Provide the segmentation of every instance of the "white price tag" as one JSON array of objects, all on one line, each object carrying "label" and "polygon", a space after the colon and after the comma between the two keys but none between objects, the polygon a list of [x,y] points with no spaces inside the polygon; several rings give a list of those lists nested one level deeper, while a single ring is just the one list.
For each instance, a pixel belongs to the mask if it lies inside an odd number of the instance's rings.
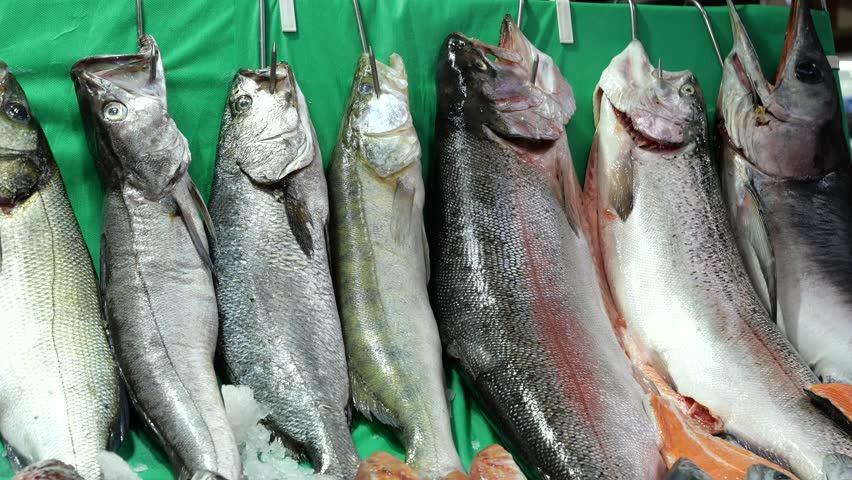
[{"label": "white price tag", "polygon": [[279,0],[279,6],[281,18],[282,31],[286,33],[297,32],[297,27],[294,0]]},{"label": "white price tag", "polygon": [[558,30],[561,44],[574,44],[574,37],[570,5],[570,0],[556,0]]}]

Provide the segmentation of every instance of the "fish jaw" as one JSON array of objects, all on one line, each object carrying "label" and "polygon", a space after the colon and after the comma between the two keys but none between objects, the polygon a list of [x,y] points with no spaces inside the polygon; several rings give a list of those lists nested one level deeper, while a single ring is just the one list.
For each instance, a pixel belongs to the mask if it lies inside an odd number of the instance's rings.
[{"label": "fish jaw", "polygon": [[101,178],[111,187],[127,182],[144,193],[149,200],[158,200],[171,191],[173,180],[186,172],[190,160],[188,142],[178,129],[168,112],[162,61],[159,50],[153,38],[147,35],[143,40],[138,54],[97,56],[85,58],[76,63],[71,71],[90,150],[95,158]]},{"label": "fish jaw", "polygon": [[236,157],[239,168],[255,182],[262,185],[276,184],[292,173],[305,167],[313,161],[318,148],[307,108],[307,104],[290,67],[285,61],[275,66],[277,82],[274,92],[270,92],[270,79],[271,67],[260,70],[241,69],[234,78],[223,116],[220,138],[220,156]]},{"label": "fish jaw", "polygon": [[841,112],[838,97],[839,93],[833,73],[820,44],[807,2],[796,0],[792,6],[784,51],[774,83],[767,81],[760,67],[759,60],[746,30],[733,4],[728,1],[734,35],[734,46],[725,63],[717,111],[721,128],[734,149],[738,150],[756,169],[773,178],[782,179],[795,179],[816,178],[833,171],[849,169],[849,153],[843,141]]}]

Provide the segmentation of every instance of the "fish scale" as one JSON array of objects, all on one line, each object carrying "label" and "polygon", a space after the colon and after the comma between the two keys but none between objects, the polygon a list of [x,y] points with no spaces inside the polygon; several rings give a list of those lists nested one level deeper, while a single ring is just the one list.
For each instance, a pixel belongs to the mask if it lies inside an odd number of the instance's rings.
[{"label": "fish scale", "polygon": [[[250,386],[258,402],[270,409],[269,424],[274,432],[307,453],[318,473],[351,479],[357,470],[360,459],[351,440],[348,421],[349,387],[344,346],[328,261],[327,232],[329,209],[321,156],[304,97],[293,79],[279,72],[278,81],[290,84],[278,86],[272,95],[258,85],[269,76],[269,71],[242,71],[236,76],[223,119],[210,209],[217,231],[218,242],[214,261],[220,278],[217,293],[221,319],[220,353],[232,382]],[[252,165],[268,165],[283,173],[258,182],[251,176],[257,171],[240,167],[247,162]],[[288,137],[275,142],[262,142],[266,129],[283,131]],[[244,111],[233,110],[234,103],[254,99]],[[305,218],[288,215],[288,209],[300,209]],[[301,230],[307,232],[311,241],[296,236]],[[290,138],[300,138],[302,143],[290,142]]]},{"label": "fish scale", "polygon": [[[531,46],[508,17],[504,20],[500,49],[455,34],[449,37],[442,50],[438,80],[439,104],[436,128],[438,158],[435,174],[436,219],[432,235],[434,254],[431,293],[447,355],[458,362],[469,383],[528,468],[544,479],[619,479],[658,478],[664,470],[654,426],[643,409],[643,394],[619,345],[607,316],[596,270],[583,229],[575,221],[579,198],[570,194],[579,190],[570,161],[563,125],[570,115],[549,117],[556,108],[570,112],[573,104],[569,86],[548,57]],[[538,93],[524,83],[536,55],[540,61],[540,84],[557,86],[545,93],[566,102],[542,111],[535,108],[551,99],[533,102],[516,117],[498,111],[487,95],[498,90],[518,102]],[[496,135],[493,129],[518,128],[507,135],[529,135],[540,142],[534,153]],[[567,170],[549,171],[551,163]],[[491,61],[484,53],[494,53],[499,60]],[[542,141],[535,135],[554,135]]]},{"label": "fish scale", "polygon": [[[12,463],[34,463],[49,459],[58,459],[74,466],[86,480],[100,480],[101,471],[96,459],[98,452],[117,445],[123,432],[118,422],[120,405],[120,379],[106,335],[95,274],[90,256],[68,199],[62,179],[40,126],[31,113],[24,93],[4,64],[0,62],[0,91],[7,118],[0,119],[0,196],[0,282],[4,287],[0,289],[0,334],[7,343],[0,351],[0,429]],[[15,103],[26,116],[11,117],[7,108]]]}]

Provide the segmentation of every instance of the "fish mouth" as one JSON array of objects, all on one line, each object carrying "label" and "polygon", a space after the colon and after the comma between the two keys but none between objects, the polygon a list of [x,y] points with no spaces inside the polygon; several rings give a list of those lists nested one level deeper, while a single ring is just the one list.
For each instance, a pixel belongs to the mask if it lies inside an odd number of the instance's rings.
[{"label": "fish mouth", "polygon": [[162,62],[159,49],[153,37],[147,36],[141,40],[140,52],[131,54],[105,55],[92,56],[84,58],[75,63],[71,70],[71,77],[79,84],[94,92],[106,91],[111,85],[131,94],[143,94],[159,97],[165,97],[165,87]]},{"label": "fish mouth", "polygon": [[502,134],[498,131],[487,126],[483,125],[486,135],[501,144],[513,150],[535,154],[544,153],[550,150],[556,143],[557,139],[536,139],[517,136],[513,136]]},{"label": "fish mouth", "polygon": [[407,121],[395,128],[387,131],[381,132],[364,132],[363,135],[370,138],[385,138],[395,136],[399,136],[409,132],[412,128],[411,123]]},{"label": "fish mouth", "polygon": [[[274,94],[280,93],[288,97],[292,97],[294,88],[292,80],[293,76],[291,66],[286,62],[280,62],[275,66],[276,82]],[[260,89],[269,90],[271,83],[272,66],[262,69],[243,69],[239,70],[238,75],[254,83]]]},{"label": "fish mouth", "polygon": [[656,138],[645,133],[636,128],[632,119],[629,114],[616,108],[611,102],[609,102],[618,123],[630,136],[636,146],[640,149],[655,152],[674,152],[684,148],[686,144],[683,142],[670,142]]}]

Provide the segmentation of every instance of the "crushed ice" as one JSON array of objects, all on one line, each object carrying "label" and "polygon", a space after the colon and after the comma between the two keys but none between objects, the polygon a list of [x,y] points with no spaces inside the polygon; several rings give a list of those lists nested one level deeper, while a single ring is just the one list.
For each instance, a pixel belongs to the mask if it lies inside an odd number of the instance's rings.
[{"label": "crushed ice", "polygon": [[226,413],[239,447],[245,476],[249,480],[332,480],[333,477],[315,474],[301,466],[278,440],[273,439],[268,430],[258,423],[271,412],[262,406],[254,398],[254,394],[249,386],[222,385],[222,392]]},{"label": "crushed ice", "polygon": [[103,451],[98,454],[97,459],[102,471],[104,480],[142,480],[120,456],[112,452],[107,451]]}]

